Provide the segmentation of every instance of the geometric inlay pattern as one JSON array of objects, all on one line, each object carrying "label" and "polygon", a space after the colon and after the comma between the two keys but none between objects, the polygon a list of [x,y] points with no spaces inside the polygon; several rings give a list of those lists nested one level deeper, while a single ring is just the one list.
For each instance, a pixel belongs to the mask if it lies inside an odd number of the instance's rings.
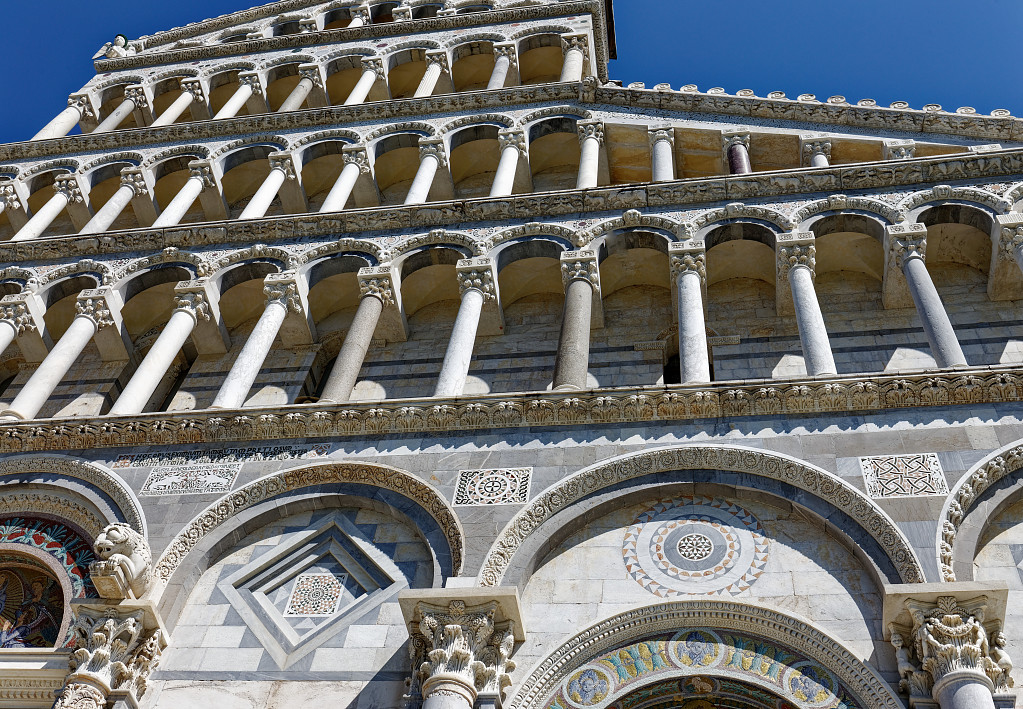
[{"label": "geometric inlay pattern", "polygon": [[298,576],[295,582],[284,614],[287,616],[322,617],[333,615],[339,608],[344,592],[344,585],[348,577],[344,574],[338,575],[327,573],[305,573]]},{"label": "geometric inlay pattern", "polygon": [[454,499],[454,505],[463,506],[509,504],[522,504],[528,501],[529,490],[532,468],[511,468],[509,469],[488,469],[460,471]]},{"label": "geometric inlay pattern", "polygon": [[742,507],[723,499],[697,496],[661,500],[638,516],[625,533],[623,557],[627,571],[645,589],[660,597],[669,597],[683,594],[736,595],[748,589],[762,574],[767,563],[769,542],[758,519]]},{"label": "geometric inlay pattern", "polygon": [[947,495],[949,490],[938,456],[932,452],[919,454],[860,457],[859,460],[868,494],[874,498],[939,495]]},{"label": "geometric inlay pattern", "polygon": [[179,494],[223,493],[231,489],[243,464],[239,463],[213,464],[207,464],[159,467],[152,470],[140,492],[141,496],[151,496]]}]

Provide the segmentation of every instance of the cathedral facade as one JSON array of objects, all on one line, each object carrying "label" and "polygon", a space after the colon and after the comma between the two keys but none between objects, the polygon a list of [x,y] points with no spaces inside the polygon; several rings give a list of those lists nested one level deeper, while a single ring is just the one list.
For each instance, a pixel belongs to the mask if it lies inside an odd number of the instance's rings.
[{"label": "cathedral facade", "polygon": [[118,36],[93,57],[97,73],[33,139],[0,147],[0,707],[78,709],[278,709],[316,705],[359,709],[1006,709],[1015,706],[1023,628],[1023,120],[998,112],[827,98],[614,82],[606,69],[615,52],[612,0],[282,0],[137,39]]}]

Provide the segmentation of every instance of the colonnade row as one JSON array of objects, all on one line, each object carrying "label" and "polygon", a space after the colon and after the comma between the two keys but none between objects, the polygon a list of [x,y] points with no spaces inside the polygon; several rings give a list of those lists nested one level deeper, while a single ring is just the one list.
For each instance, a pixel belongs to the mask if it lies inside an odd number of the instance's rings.
[{"label": "colonnade row", "polygon": [[[204,158],[187,161],[188,179],[162,209],[155,197],[156,173],[162,169],[162,163],[145,166],[129,163],[120,172],[120,187],[96,210],[90,200],[92,170],[89,175],[55,170],[52,195],[29,219],[28,210],[29,189],[26,180],[0,181],[0,215],[6,210],[17,242],[41,237],[66,210],[78,234],[97,234],[109,230],[131,204],[139,226],[168,227],[181,223],[199,199],[206,221],[230,218],[223,181],[225,164],[248,162],[235,157],[245,150],[262,149],[253,159],[266,159],[270,171],[237,218],[241,219],[264,218],[278,198],[284,213],[307,213],[310,205],[302,174],[305,166],[327,141],[289,151],[277,150],[275,145],[249,145],[213,160]],[[578,118],[548,118],[549,127],[538,123],[526,130],[485,124],[465,126],[446,138],[399,132],[376,141],[370,146],[342,141],[338,157],[343,166],[317,211],[321,213],[337,212],[353,206],[357,186],[362,185],[367,195],[359,206],[374,206],[385,203],[381,196],[385,186],[377,175],[378,160],[390,151],[417,145],[419,160],[401,204],[414,206],[435,199],[458,198],[452,170],[453,143],[467,135],[466,142],[496,137],[498,154],[487,197],[496,198],[531,191],[535,166],[530,157],[530,144],[555,132],[574,130],[579,140],[578,164],[574,185],[576,189],[594,188],[609,181],[604,122]],[[648,127],[651,156],[651,177],[654,182],[675,180],[678,172],[673,126]],[[750,133],[722,133],[723,159],[732,175],[746,174],[752,171],[749,154]],[[804,164],[817,167],[829,165],[831,139],[821,134],[800,135]],[[472,169],[480,169],[484,156],[474,156]],[[395,184],[400,184],[398,171],[387,178]],[[543,161],[552,162],[551,151],[544,150]],[[182,163],[181,154],[172,158]]]},{"label": "colonnade row", "polygon": [[[246,107],[250,115],[270,112],[269,87],[272,80],[298,75],[298,81],[276,109],[278,113],[329,105],[328,82],[336,71],[356,69],[362,73],[343,101],[343,105],[355,105],[370,101],[410,97],[417,98],[472,88],[455,85],[455,62],[489,50],[495,60],[485,87],[477,88],[495,89],[516,84],[524,78],[519,74],[520,55],[549,44],[560,44],[562,52],[560,75],[555,64],[530,80],[576,82],[582,80],[588,56],[589,36],[585,33],[567,33],[562,35],[540,34],[505,42],[472,42],[449,49],[407,49],[387,57],[353,55],[327,60],[322,64],[311,62],[287,62],[261,71],[230,69],[204,77],[188,75],[175,79],[164,78],[152,85],[134,84],[124,86],[122,100],[100,120],[98,102],[87,92],[70,95],[67,107],[34,136],[33,141],[65,136],[77,125],[93,134],[114,131],[133,115],[136,125],[158,127],[174,124],[184,119],[186,110],[196,120],[234,118]],[[389,74],[398,66],[416,61],[423,63],[421,78],[406,90],[389,82]],[[221,79],[236,83],[236,87],[225,103],[214,112],[210,98],[212,88]],[[155,108],[160,94],[178,90],[181,94],[156,115]]]},{"label": "colonnade row", "polygon": [[[144,410],[189,337],[200,354],[226,353],[230,346],[220,317],[218,284],[209,278],[177,283],[173,313],[109,413],[128,416]],[[122,295],[110,288],[83,290],[76,299],[76,316],[2,415],[23,419],[34,418],[92,340],[105,360],[126,360],[132,346],[121,324]],[[213,409],[242,407],[276,340],[287,346],[313,343],[316,337],[308,306],[309,280],[300,272],[292,271],[268,274],[262,283],[266,299],[261,313],[212,403]],[[385,320],[390,340],[407,338],[398,274],[389,266],[371,266],[358,269],[359,305],[321,392],[322,401],[349,401],[371,343]],[[460,259],[455,266],[460,302],[433,394],[447,398],[462,394],[478,334],[493,335],[503,333],[503,317],[497,285],[497,259],[485,256]],[[586,389],[592,326],[603,326],[598,250],[562,251],[560,261],[565,296],[552,385],[555,390]],[[837,369],[815,288],[815,237],[811,231],[777,234],[775,247],[778,288],[786,288],[790,297],[779,298],[779,314],[794,314],[808,376],[835,375]],[[966,358],[924,262],[927,228],[921,224],[899,224],[886,227],[886,288],[893,288],[894,271],[899,273],[918,314],[937,366],[945,369],[968,365]],[[712,381],[706,323],[706,253],[704,241],[692,239],[668,244],[670,275],[677,307],[680,382],[698,384]],[[45,308],[37,294],[27,292],[2,299],[6,319],[0,320],[0,352],[8,346],[27,331],[38,340]],[[1023,272],[1023,238],[1015,246],[1015,261]]]}]

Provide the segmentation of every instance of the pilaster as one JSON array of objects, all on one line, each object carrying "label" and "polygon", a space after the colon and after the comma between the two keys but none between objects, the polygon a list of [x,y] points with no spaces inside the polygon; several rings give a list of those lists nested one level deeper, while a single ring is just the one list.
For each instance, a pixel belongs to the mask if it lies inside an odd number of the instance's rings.
[{"label": "pilaster", "polygon": [[1023,299],[1023,268],[1020,264],[1023,253],[1023,214],[1013,212],[996,216],[992,229],[992,242],[993,246],[988,279],[988,295],[994,301]]}]

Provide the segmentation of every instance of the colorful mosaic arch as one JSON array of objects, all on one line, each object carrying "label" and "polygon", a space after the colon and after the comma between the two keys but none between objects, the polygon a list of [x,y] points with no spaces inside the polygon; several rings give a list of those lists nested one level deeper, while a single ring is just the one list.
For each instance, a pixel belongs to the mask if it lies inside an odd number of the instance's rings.
[{"label": "colorful mosaic arch", "polygon": [[89,576],[88,567],[95,559],[91,544],[84,540],[78,533],[63,525],[49,520],[18,517],[0,518],[0,544],[24,545],[38,550],[54,558],[66,572],[71,586],[73,597],[78,598],[98,597]]}]

